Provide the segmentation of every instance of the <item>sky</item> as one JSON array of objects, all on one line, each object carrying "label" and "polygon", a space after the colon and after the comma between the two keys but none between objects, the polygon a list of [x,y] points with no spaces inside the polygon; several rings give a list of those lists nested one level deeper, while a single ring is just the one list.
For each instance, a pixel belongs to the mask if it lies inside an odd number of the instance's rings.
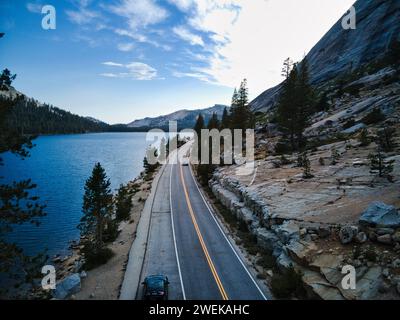
[{"label": "sky", "polygon": [[[0,40],[0,69],[8,68],[17,75],[14,85],[16,89],[42,102],[46,102],[80,115],[94,117],[108,123],[127,123],[140,118],[166,114],[182,109],[194,109],[211,107],[216,104],[230,104],[233,89],[239,86],[242,79],[247,78],[251,100],[283,80],[281,72],[283,60],[288,57],[298,62],[352,5],[355,0],[30,0],[0,0],[0,32],[5,32],[5,36]],[[55,7],[56,28],[48,30],[42,29],[42,8],[45,4]]]}]

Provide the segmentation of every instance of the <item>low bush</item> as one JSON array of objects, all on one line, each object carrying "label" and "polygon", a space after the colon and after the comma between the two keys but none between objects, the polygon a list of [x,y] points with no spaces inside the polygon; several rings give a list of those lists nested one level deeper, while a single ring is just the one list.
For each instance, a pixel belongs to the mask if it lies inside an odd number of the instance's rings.
[{"label": "low bush", "polygon": [[302,275],[296,272],[292,266],[282,273],[274,273],[274,274],[271,280],[271,288],[272,292],[276,298],[281,299],[290,299],[294,297],[299,298],[305,298],[307,294],[302,281]]},{"label": "low bush", "polygon": [[85,244],[83,251],[85,259],[84,269],[86,270],[90,270],[95,268],[108,262],[114,255],[113,251],[110,249],[105,247],[97,251],[95,249],[94,245],[90,244]]}]

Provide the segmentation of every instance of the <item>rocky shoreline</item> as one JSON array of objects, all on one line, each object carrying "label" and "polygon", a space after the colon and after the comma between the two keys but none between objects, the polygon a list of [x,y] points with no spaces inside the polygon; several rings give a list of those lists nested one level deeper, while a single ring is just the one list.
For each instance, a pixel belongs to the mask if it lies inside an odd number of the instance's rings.
[{"label": "rocky shoreline", "polygon": [[83,246],[80,242],[85,239],[82,236],[79,241],[75,240],[70,243],[70,254],[65,256],[57,255],[52,258],[50,264],[53,264],[56,269],[57,284],[56,289],[49,292],[39,288],[34,291],[32,295],[32,299],[62,299],[81,300],[94,299],[105,300],[118,299],[121,285],[128,258],[130,248],[136,236],[136,230],[145,201],[149,195],[151,190],[151,183],[154,176],[149,179],[146,178],[143,172],[137,178],[127,184],[130,189],[140,188],[135,193],[132,199],[132,207],[129,220],[120,222],[118,229],[120,233],[115,241],[107,245],[115,254],[107,263],[89,271],[84,270],[85,258],[82,252]]}]

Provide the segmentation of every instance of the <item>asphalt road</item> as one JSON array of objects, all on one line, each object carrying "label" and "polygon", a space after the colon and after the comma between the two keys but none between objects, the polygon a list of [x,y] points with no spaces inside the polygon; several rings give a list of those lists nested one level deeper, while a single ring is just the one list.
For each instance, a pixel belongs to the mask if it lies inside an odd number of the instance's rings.
[{"label": "asphalt road", "polygon": [[153,206],[147,249],[141,275],[142,281],[146,275],[161,274],[167,275],[170,281],[170,299],[207,300],[264,300],[266,297],[238,255],[236,250],[226,237],[207,205],[197,186],[189,166],[183,166],[179,164],[168,164],[160,181]]}]

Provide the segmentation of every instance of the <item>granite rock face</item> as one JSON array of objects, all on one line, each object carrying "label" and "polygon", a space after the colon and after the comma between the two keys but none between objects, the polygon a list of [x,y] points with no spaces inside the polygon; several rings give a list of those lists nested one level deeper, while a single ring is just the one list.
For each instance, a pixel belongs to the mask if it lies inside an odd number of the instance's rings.
[{"label": "granite rock face", "polygon": [[[347,13],[340,19],[314,47],[308,54],[307,58],[309,62],[310,76],[310,80],[312,84],[318,86],[326,82],[355,69],[367,63],[380,58],[386,53],[394,41],[400,41],[400,1],[396,0],[359,0],[355,3],[357,24],[355,30],[350,29],[345,31],[342,26],[342,19]],[[276,104],[281,87],[281,84],[266,91],[250,103],[254,111],[267,111]]]}]

